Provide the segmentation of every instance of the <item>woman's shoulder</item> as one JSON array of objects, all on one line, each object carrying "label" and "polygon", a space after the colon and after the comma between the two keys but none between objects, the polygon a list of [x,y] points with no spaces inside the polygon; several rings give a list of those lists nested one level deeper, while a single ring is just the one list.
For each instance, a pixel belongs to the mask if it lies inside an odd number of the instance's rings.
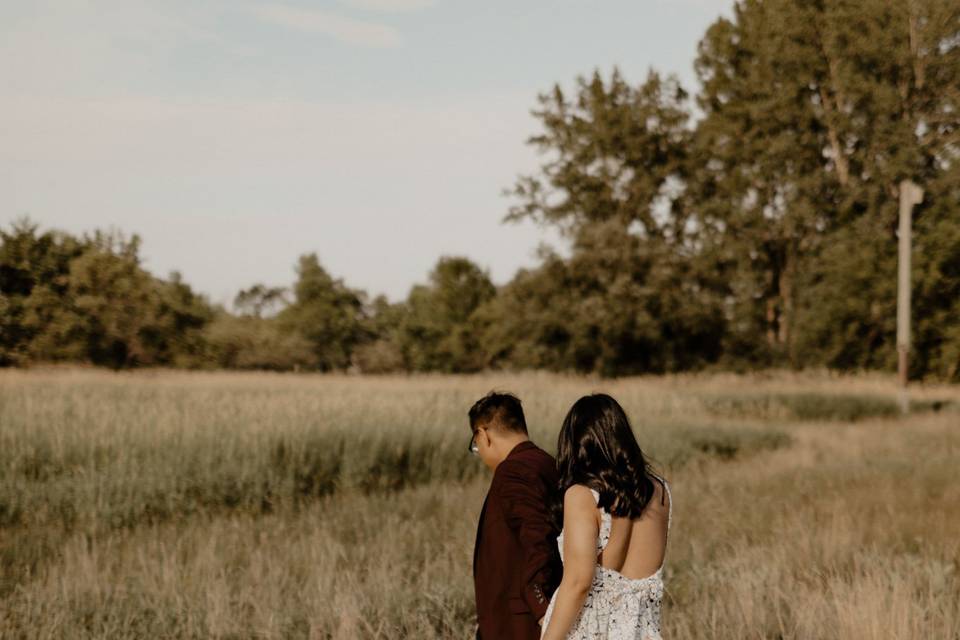
[{"label": "woman's shoulder", "polygon": [[565,505],[571,503],[577,505],[581,504],[584,505],[589,504],[595,507],[598,499],[599,493],[595,490],[583,484],[573,484],[566,489],[564,493],[564,501]]},{"label": "woman's shoulder", "polygon": [[657,512],[663,511],[665,515],[669,514],[672,509],[672,496],[670,490],[670,486],[666,479],[661,476],[654,474],[650,474],[650,477],[653,482],[653,490],[647,506],[654,511]]}]

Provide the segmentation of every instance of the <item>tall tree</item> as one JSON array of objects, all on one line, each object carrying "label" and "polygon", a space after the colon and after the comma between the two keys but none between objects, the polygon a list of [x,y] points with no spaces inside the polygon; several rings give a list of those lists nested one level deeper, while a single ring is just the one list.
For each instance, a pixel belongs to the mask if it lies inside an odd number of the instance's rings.
[{"label": "tall tree", "polygon": [[552,290],[551,277],[563,282],[567,290],[529,299],[564,303],[553,313],[537,313],[547,323],[537,331],[558,353],[544,358],[555,365],[610,375],[686,368],[717,359],[722,322],[715,299],[694,264],[699,248],[684,206],[690,136],[687,95],[676,81],[653,73],[638,87],[630,86],[615,69],[607,83],[597,72],[590,79],[578,78],[576,95],[569,99],[559,86],[539,97],[540,109],[535,112],[544,130],[528,141],[546,157],[538,175],[520,177],[511,193],[517,201],[507,220],[530,219],[557,227],[569,243],[570,259],[551,256],[542,275],[525,274],[518,287],[544,286]]},{"label": "tall tree", "polygon": [[698,123],[694,149],[696,160],[690,185],[705,253],[712,256],[716,271],[723,275],[728,291],[727,313],[731,329],[727,344],[728,351],[738,353],[753,344],[747,352],[768,362],[792,356],[798,277],[834,211],[835,190],[823,170],[826,139],[823,126],[816,116],[812,97],[816,95],[816,53],[811,37],[802,33],[807,8],[795,0],[747,1],[736,4],[734,21],[721,18],[708,31],[700,45],[696,66],[703,88],[696,101],[705,117]]},{"label": "tall tree", "polygon": [[[698,100],[705,117],[697,129],[695,188],[698,220],[720,272],[726,274],[730,293],[733,340],[748,343],[764,338],[772,353],[796,364],[823,363],[835,366],[883,366],[892,358],[897,183],[907,177],[929,186],[930,202],[949,194],[933,192],[957,161],[959,7],[944,0],[857,0],[743,0],[735,6],[734,19],[715,22],[701,43],[697,67],[704,88]],[[940,251],[939,260],[954,255]]]},{"label": "tall tree", "polygon": [[76,345],[70,346],[66,337],[60,337],[49,352],[33,343],[39,334],[47,330],[48,325],[62,314],[69,283],[70,263],[88,248],[85,243],[67,234],[54,231],[40,232],[37,224],[25,217],[13,222],[9,229],[0,229],[0,365],[22,364],[38,354],[44,359],[66,359],[83,357]]},{"label": "tall tree", "polygon": [[294,301],[278,314],[277,320],[283,329],[302,335],[310,344],[318,367],[323,370],[345,369],[350,365],[352,349],[364,338],[364,293],[347,287],[342,280],[333,278],[320,264],[316,254],[310,253],[300,257],[297,267],[297,280],[293,288]]},{"label": "tall tree", "polygon": [[156,289],[152,277],[141,268],[139,255],[140,239],[136,234],[128,238],[118,232],[105,232],[97,231],[89,239],[89,249],[71,262],[65,312],[62,317],[42,329],[37,341],[64,333],[65,327],[74,328],[82,337],[81,344],[85,345],[87,358],[92,362],[117,368],[146,364],[156,364],[156,354],[148,346],[147,336],[156,326],[158,305]]},{"label": "tall tree", "polygon": [[411,290],[401,317],[399,335],[400,347],[408,368],[419,371],[434,370],[453,372],[476,371],[484,366],[484,358],[479,346],[479,331],[474,318],[474,312],[497,293],[488,273],[468,259],[461,257],[442,257],[430,273],[428,285],[415,285]]},{"label": "tall tree", "polygon": [[144,332],[148,347],[153,353],[153,359],[158,364],[186,367],[200,367],[208,364],[208,352],[204,330],[213,321],[216,312],[206,296],[196,293],[183,279],[179,272],[173,271],[167,280],[155,279],[153,285],[157,292],[156,301],[155,323]]},{"label": "tall tree", "polygon": [[[827,364],[840,367],[895,367],[895,329],[897,218],[897,186],[904,177],[918,182],[926,192],[924,204],[915,211],[913,277],[916,286],[913,301],[916,335],[912,374],[956,375],[958,358],[945,355],[960,346],[949,341],[950,317],[957,317],[956,294],[960,289],[954,266],[960,258],[960,246],[957,242],[960,144],[960,5],[944,0],[904,0],[892,3],[875,0],[860,3],[833,1],[821,6],[816,18],[823,69],[818,115],[829,123],[830,138],[837,140],[830,155],[849,170],[836,173],[843,192],[843,225],[829,241],[829,250],[810,271],[808,351],[825,344],[822,357]],[[822,300],[839,287],[852,291],[860,284],[853,297]],[[870,273],[869,281],[853,270],[858,267]],[[822,311],[829,311],[832,323],[824,323]],[[846,335],[846,344],[840,344],[835,335]]]}]

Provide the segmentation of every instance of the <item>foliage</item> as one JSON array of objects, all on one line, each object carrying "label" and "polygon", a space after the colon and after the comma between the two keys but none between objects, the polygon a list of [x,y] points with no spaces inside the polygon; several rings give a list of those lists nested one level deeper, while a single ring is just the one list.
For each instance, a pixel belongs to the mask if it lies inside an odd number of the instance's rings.
[{"label": "foliage", "polygon": [[695,65],[702,86],[693,97],[674,79],[651,70],[641,84],[631,85],[618,70],[577,78],[571,91],[556,85],[539,96],[535,114],[541,129],[527,141],[542,157],[541,167],[513,184],[508,221],[528,220],[559,230],[565,247],[542,247],[540,263],[496,287],[485,269],[463,257],[441,257],[427,278],[398,303],[368,296],[325,271],[316,253],[300,256],[291,288],[252,284],[236,294],[236,315],[215,307],[174,274],[164,280],[145,272],[139,258],[140,239],[111,231],[76,237],[21,220],[0,231],[0,366],[47,361],[79,361],[118,368],[148,365],[385,372],[540,368],[612,376],[718,368],[741,370],[773,366],[892,370],[895,365],[898,187],[905,178],[919,183],[926,196],[913,215],[913,377],[960,380],[960,5],[951,0],[739,0],[731,18],[721,17],[702,36]]},{"label": "foliage", "polygon": [[496,292],[488,274],[466,258],[458,257],[444,257],[439,260],[429,277],[429,284],[412,287],[403,309],[397,333],[398,345],[408,369],[414,371],[466,372],[479,370],[485,364],[479,344],[478,328],[474,318],[475,311],[495,296]]},{"label": "foliage", "polygon": [[841,369],[892,367],[894,362],[897,244],[898,182],[913,178],[927,191],[914,228],[914,313],[918,326],[913,373],[956,376],[955,347],[944,349],[943,338],[951,325],[957,281],[949,269],[958,259],[956,238],[960,113],[960,8],[944,0],[905,2],[834,0],[819,2],[745,0],[736,4],[734,20],[718,19],[701,42],[697,68],[703,87],[697,101],[705,116],[697,128],[695,155],[699,156],[690,181],[699,226],[704,230],[705,249],[725,276],[735,318],[730,337],[741,343],[765,341],[771,358],[797,366],[822,364]]},{"label": "foliage", "polygon": [[196,366],[204,350],[201,332],[214,312],[203,296],[195,294],[176,272],[166,281],[154,277],[140,266],[138,235],[128,238],[117,232],[96,232],[78,239],[60,232],[38,233],[38,226],[28,220],[19,220],[0,234],[0,343],[0,363],[21,364],[33,360],[86,362],[118,368],[140,365]]},{"label": "foliage", "polygon": [[340,279],[334,279],[320,264],[316,254],[308,254],[300,257],[297,269],[297,280],[293,287],[294,301],[277,315],[277,323],[286,331],[299,334],[309,343],[315,363],[321,370],[344,369],[349,363],[352,349],[362,338],[364,311],[363,305],[364,293],[348,288]]},{"label": "foliage", "polygon": [[506,289],[501,312],[490,319],[517,326],[493,331],[513,333],[510,340],[493,340],[493,356],[522,367],[533,354],[533,365],[611,375],[693,369],[717,360],[724,327],[719,298],[712,294],[707,275],[690,259],[697,247],[681,206],[691,133],[687,125],[686,94],[673,79],[663,80],[653,72],[641,87],[631,88],[616,69],[607,83],[596,72],[590,80],[578,79],[576,96],[569,100],[559,86],[539,97],[541,108],[535,112],[545,131],[529,141],[548,157],[539,176],[519,178],[512,195],[519,201],[511,210],[508,220],[530,219],[557,226],[570,240],[571,255],[568,260],[547,252],[539,272],[521,273]]}]

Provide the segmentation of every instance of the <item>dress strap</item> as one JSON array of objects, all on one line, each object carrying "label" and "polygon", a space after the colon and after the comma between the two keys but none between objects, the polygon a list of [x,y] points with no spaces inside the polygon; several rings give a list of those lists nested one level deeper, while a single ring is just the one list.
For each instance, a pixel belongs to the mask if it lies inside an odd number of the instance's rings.
[{"label": "dress strap", "polygon": [[669,484],[665,479],[655,474],[651,474],[653,478],[660,482],[664,490],[664,494],[668,501],[668,507],[667,536],[669,539],[669,532],[672,519],[672,512],[673,502]]},{"label": "dress strap", "polygon": [[591,488],[590,490],[600,512],[600,524],[597,541],[597,551],[599,555],[606,547],[609,541],[612,527],[612,515],[605,509],[600,509],[599,505],[600,495],[597,490]]},{"label": "dress strap", "polygon": [[667,498],[669,500],[668,509],[667,530],[665,540],[664,556],[658,571],[662,570],[665,564],[667,550],[666,546],[669,542],[671,522],[672,522],[672,514],[673,500],[669,484],[665,479],[658,477],[658,479],[662,485]]},{"label": "dress strap", "polygon": [[669,483],[662,479],[662,483],[669,502],[668,506],[667,537],[669,539],[669,534],[672,517],[672,510],[673,504],[672,495],[670,489]]}]

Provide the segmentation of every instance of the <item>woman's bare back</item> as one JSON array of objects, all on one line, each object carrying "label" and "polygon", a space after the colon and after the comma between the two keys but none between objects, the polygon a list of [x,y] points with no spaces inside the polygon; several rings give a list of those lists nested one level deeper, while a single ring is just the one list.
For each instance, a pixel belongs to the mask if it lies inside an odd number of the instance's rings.
[{"label": "woman's bare back", "polygon": [[662,566],[666,551],[669,515],[670,511],[670,497],[661,482],[654,482],[654,494],[640,518],[632,519],[613,517],[609,541],[598,559],[599,565],[613,570],[630,579],[642,579],[653,575]]}]

